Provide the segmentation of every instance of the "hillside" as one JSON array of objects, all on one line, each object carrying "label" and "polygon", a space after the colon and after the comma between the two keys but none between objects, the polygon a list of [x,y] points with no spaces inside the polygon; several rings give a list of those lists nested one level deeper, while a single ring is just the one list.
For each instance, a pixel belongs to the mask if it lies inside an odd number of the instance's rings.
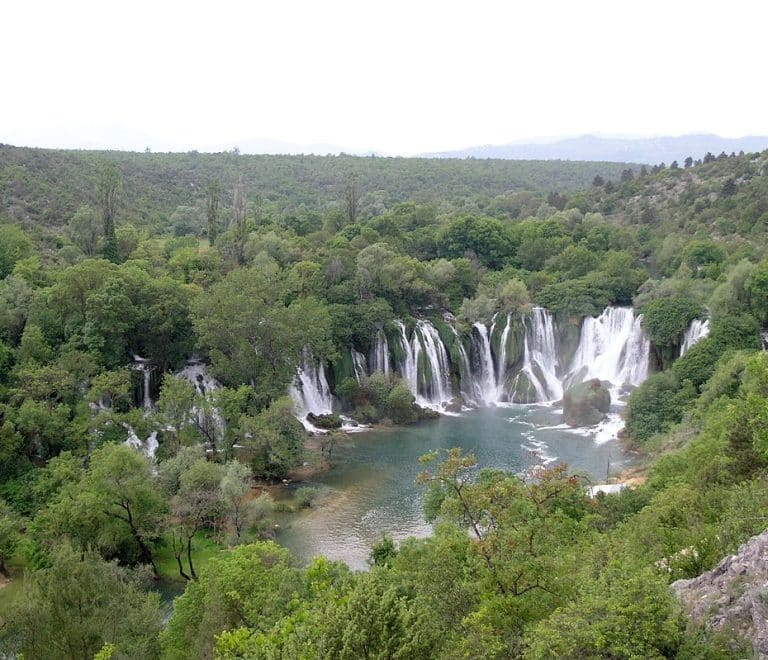
[{"label": "hillside", "polygon": [[345,189],[353,179],[359,190],[361,212],[375,214],[405,200],[443,205],[490,199],[518,191],[557,192],[575,191],[588,185],[597,174],[609,179],[617,178],[625,165],[608,163],[530,162],[486,161],[479,163],[449,160],[340,156],[287,156],[187,153],[149,153],[70,151],[21,148],[4,145],[0,147],[0,213],[31,228],[41,226],[62,227],[80,205],[94,203],[99,170],[106,163],[113,163],[121,170],[124,181],[123,217],[136,225],[156,225],[169,217],[177,206],[192,206],[203,203],[205,187],[215,178],[221,182],[227,206],[231,203],[231,192],[238,178],[242,177],[248,199],[258,198],[281,214],[306,210],[323,212],[343,204]]}]

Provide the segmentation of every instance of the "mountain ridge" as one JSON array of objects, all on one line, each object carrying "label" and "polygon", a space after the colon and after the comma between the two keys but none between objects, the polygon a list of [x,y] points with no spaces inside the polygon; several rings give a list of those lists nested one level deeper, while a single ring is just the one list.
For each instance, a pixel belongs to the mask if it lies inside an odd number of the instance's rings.
[{"label": "mountain ridge", "polygon": [[700,158],[708,151],[716,155],[721,152],[731,153],[760,151],[768,147],[768,136],[745,136],[737,138],[724,138],[713,134],[699,133],[680,136],[665,136],[641,138],[607,137],[592,134],[588,134],[551,141],[543,138],[523,143],[518,142],[501,145],[481,145],[458,150],[426,153],[422,157],[433,158],[488,158],[518,160],[559,160],[633,162],[648,164],[669,163],[675,160],[681,162],[687,157]]}]

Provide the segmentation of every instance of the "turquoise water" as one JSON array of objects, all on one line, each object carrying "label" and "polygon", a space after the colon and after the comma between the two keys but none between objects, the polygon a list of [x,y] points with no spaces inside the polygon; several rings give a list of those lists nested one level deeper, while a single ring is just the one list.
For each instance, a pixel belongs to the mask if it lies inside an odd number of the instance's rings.
[{"label": "turquoise water", "polygon": [[614,474],[628,465],[629,459],[615,439],[598,444],[592,437],[560,427],[561,411],[547,406],[518,406],[480,409],[410,427],[363,432],[350,435],[347,442],[335,448],[333,458],[334,468],[320,476],[311,484],[320,487],[321,494],[313,508],[284,519],[277,540],[287,547],[304,563],[317,554],[344,561],[355,569],[365,569],[371,545],[385,533],[399,540],[411,535],[424,536],[431,531],[422,514],[422,488],[414,483],[417,475],[423,468],[417,458],[431,450],[458,446],[475,453],[480,466],[500,468],[517,472],[523,471],[539,460],[568,463],[573,470],[587,473],[594,482],[604,481],[608,470]]}]

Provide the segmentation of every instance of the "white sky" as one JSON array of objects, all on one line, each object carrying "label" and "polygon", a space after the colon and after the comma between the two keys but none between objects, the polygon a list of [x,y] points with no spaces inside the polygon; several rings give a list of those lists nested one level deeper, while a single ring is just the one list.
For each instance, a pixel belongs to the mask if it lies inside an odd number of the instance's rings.
[{"label": "white sky", "polygon": [[0,6],[0,143],[61,146],[63,142],[109,141],[114,148],[192,149],[215,145],[233,146],[250,138],[268,138],[296,143],[329,143],[348,148],[407,154],[484,144],[499,144],[540,135],[573,135],[591,132],[652,135],[712,132],[728,137],[768,133],[768,40],[768,4],[762,0],[724,2],[656,0],[485,2],[481,0],[356,2],[267,0],[202,2],[166,0],[119,2],[3,0]]}]

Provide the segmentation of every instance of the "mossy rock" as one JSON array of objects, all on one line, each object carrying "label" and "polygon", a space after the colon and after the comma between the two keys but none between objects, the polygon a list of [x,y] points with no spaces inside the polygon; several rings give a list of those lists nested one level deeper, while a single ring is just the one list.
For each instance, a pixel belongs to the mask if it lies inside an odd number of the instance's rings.
[{"label": "mossy rock", "polygon": [[593,426],[602,421],[610,408],[611,401],[609,389],[599,379],[593,379],[574,386],[567,390],[563,398],[563,414],[565,423],[574,427]]},{"label": "mossy rock", "polygon": [[342,424],[342,421],[339,415],[333,414],[316,415],[310,412],[307,416],[307,420],[314,426],[320,429],[328,430],[341,428]]},{"label": "mossy rock", "polygon": [[514,380],[510,398],[512,402],[524,404],[535,403],[539,399],[535,387],[531,382],[527,374],[521,371],[517,375]]}]

